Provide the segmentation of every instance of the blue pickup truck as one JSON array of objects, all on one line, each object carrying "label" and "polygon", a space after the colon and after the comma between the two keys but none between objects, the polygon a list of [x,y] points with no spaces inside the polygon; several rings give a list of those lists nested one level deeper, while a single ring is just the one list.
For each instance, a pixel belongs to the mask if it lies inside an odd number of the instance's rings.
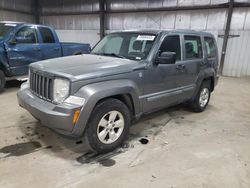
[{"label": "blue pickup truck", "polygon": [[89,44],[71,43],[64,43],[60,42],[56,33],[52,28],[47,26],[30,24],[18,22],[0,22],[0,92],[4,91],[6,80],[16,79],[21,80],[24,76],[28,74],[28,67],[30,63],[42,60],[72,55],[77,55],[85,53],[89,53],[91,49]]}]

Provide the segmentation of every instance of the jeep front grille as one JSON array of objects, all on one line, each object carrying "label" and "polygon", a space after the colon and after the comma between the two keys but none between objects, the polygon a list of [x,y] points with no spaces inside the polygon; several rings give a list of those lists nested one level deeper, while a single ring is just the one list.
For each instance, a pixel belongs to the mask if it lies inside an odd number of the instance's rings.
[{"label": "jeep front grille", "polygon": [[30,72],[30,79],[29,77],[30,88],[33,93],[39,97],[49,101],[52,101],[53,97],[53,79],[40,73],[34,72],[31,69]]}]

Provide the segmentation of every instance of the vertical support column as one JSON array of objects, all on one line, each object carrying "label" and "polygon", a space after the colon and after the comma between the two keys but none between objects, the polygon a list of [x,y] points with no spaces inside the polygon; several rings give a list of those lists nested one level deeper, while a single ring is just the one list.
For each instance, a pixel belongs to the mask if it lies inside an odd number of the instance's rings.
[{"label": "vertical support column", "polygon": [[222,53],[220,62],[219,73],[221,74],[223,70],[225,58],[227,46],[229,35],[230,30],[231,22],[233,11],[234,0],[230,0],[229,5],[227,19],[225,31],[224,40],[223,39]]},{"label": "vertical support column", "polygon": [[105,36],[106,24],[106,17],[105,12],[106,8],[106,4],[105,0],[99,0],[99,6],[100,14],[99,12],[100,24],[100,39],[101,39]]},{"label": "vertical support column", "polygon": [[40,23],[40,11],[39,4],[39,0],[34,0],[34,9],[35,23],[38,24]]}]

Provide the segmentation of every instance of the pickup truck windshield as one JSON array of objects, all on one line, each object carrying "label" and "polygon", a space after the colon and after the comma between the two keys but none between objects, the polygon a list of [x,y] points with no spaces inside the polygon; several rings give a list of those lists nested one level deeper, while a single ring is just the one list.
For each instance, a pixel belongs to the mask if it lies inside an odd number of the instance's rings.
[{"label": "pickup truck windshield", "polygon": [[94,54],[98,55],[111,56],[121,58],[125,58],[139,61],[147,58],[148,55],[152,47],[156,37],[157,36],[152,34],[134,33],[113,33],[115,34],[110,34],[104,37],[94,48],[91,53]]},{"label": "pickup truck windshield", "polygon": [[16,25],[16,24],[1,23],[0,24],[0,40],[2,40],[7,33],[13,29]]}]

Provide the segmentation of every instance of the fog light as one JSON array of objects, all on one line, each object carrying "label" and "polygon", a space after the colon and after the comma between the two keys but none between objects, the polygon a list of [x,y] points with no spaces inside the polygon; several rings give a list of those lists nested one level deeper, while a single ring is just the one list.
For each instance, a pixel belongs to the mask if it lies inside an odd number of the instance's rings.
[{"label": "fog light", "polygon": [[76,110],[74,113],[73,119],[73,123],[74,125],[77,121],[80,113],[80,110]]}]

